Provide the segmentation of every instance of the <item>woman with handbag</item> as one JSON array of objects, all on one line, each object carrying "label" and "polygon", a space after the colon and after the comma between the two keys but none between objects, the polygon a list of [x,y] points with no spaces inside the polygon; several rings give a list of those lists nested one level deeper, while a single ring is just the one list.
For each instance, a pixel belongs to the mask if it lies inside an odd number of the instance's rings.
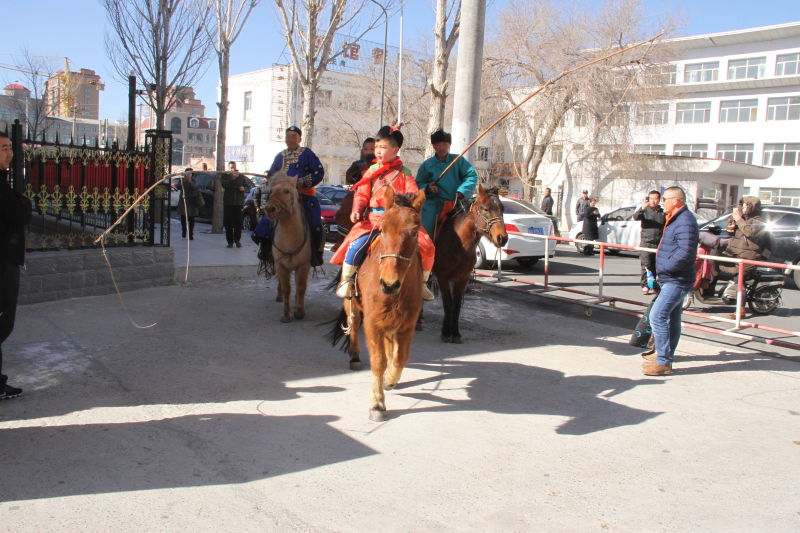
[{"label": "woman with handbag", "polygon": [[192,168],[186,168],[184,176],[180,188],[181,191],[178,206],[183,238],[187,238],[187,222],[189,239],[193,241],[193,232],[195,224],[195,219],[199,213],[199,209],[205,203],[197,186],[193,183],[192,176]]}]

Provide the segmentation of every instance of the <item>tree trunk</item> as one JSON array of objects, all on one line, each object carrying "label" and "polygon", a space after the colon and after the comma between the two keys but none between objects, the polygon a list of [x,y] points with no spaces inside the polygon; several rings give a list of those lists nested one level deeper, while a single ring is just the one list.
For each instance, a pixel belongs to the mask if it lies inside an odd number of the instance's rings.
[{"label": "tree trunk", "polygon": [[[447,73],[449,62],[449,57],[451,50],[447,45],[446,27],[447,19],[446,14],[447,0],[437,0],[436,17],[434,32],[435,49],[434,54],[434,62],[431,83],[431,112],[429,118],[427,132],[429,134],[444,127],[444,119],[447,96]],[[426,142],[425,158],[431,157],[434,153],[432,145]]]},{"label": "tree trunk", "polygon": [[311,78],[309,83],[301,83],[303,95],[302,126],[303,136],[302,141],[302,145],[309,148],[313,147],[313,140],[315,116],[315,100],[314,96],[317,91],[319,81],[315,76]]},{"label": "tree trunk", "polygon": [[[216,148],[216,171],[225,171],[225,155],[227,114],[229,105],[228,98],[229,67],[230,59],[230,46],[223,45],[218,56],[220,76],[220,99],[218,103],[218,114]],[[221,184],[221,174],[217,173],[214,181],[215,185],[212,216],[212,234],[219,234],[223,232],[224,195]]]}]

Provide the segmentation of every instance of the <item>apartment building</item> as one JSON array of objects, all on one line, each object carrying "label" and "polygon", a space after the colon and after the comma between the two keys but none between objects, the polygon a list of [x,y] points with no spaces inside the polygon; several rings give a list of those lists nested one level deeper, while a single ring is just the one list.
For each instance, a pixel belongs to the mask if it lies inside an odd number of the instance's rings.
[{"label": "apartment building", "polygon": [[99,75],[90,69],[82,68],[76,72],[67,70],[59,70],[45,82],[46,113],[50,116],[97,120],[99,119],[100,93],[105,88]]},{"label": "apartment building", "polygon": [[[570,206],[583,188],[589,189],[607,209],[630,203],[638,203],[649,186],[662,186],[670,180],[694,182],[695,203],[716,204],[718,209],[725,209],[744,193],[758,195],[765,203],[800,206],[800,21],[795,23],[672,39],[662,43],[671,59],[663,71],[672,90],[663,101],[619,106],[616,113],[630,124],[629,143],[626,147],[591,145],[591,125],[579,112],[570,112],[549,148],[539,172],[538,192],[545,187],[560,188],[565,204]],[[624,169],[610,161],[615,150],[644,154],[635,164],[628,161]],[[514,161],[512,153],[506,153],[502,165]],[[509,187],[520,191],[521,184],[512,179]]]}]

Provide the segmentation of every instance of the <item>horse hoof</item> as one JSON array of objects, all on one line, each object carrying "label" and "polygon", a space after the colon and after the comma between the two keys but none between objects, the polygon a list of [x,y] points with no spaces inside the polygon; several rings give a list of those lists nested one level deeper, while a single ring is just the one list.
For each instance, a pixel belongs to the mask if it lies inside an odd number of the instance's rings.
[{"label": "horse hoof", "polygon": [[289,316],[282,316],[280,320],[281,320],[282,323],[287,323],[291,322],[291,317]]},{"label": "horse hoof", "polygon": [[441,338],[442,342],[447,343],[453,342],[452,341],[452,337],[445,335],[441,335]]},{"label": "horse hoof", "polygon": [[294,317],[299,320],[300,320],[304,319],[305,315],[306,314],[302,311],[297,311],[297,309],[294,313]]},{"label": "horse hoof", "polygon": [[359,359],[354,359],[349,362],[349,366],[350,370],[354,371],[361,370],[362,368],[362,363]]},{"label": "horse hoof", "polygon": [[371,421],[376,422],[384,422],[387,418],[385,410],[382,410],[378,408],[371,408],[369,413],[369,417]]},{"label": "horse hoof", "polygon": [[394,383],[384,383],[384,389],[387,390],[393,390],[396,386],[398,384]]},{"label": "horse hoof", "polygon": [[451,343],[458,344],[462,344],[462,338],[459,336],[453,336],[450,341]]}]

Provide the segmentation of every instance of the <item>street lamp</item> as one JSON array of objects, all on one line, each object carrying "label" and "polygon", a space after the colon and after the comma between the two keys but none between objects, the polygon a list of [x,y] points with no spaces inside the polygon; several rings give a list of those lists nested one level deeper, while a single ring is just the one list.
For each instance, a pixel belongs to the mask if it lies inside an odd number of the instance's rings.
[{"label": "street lamp", "polygon": [[385,7],[375,0],[369,0],[378,6],[382,9],[385,19],[383,55],[381,92],[380,115],[379,128],[383,126],[384,100],[385,91],[386,69],[387,44],[388,36],[388,14]]}]

